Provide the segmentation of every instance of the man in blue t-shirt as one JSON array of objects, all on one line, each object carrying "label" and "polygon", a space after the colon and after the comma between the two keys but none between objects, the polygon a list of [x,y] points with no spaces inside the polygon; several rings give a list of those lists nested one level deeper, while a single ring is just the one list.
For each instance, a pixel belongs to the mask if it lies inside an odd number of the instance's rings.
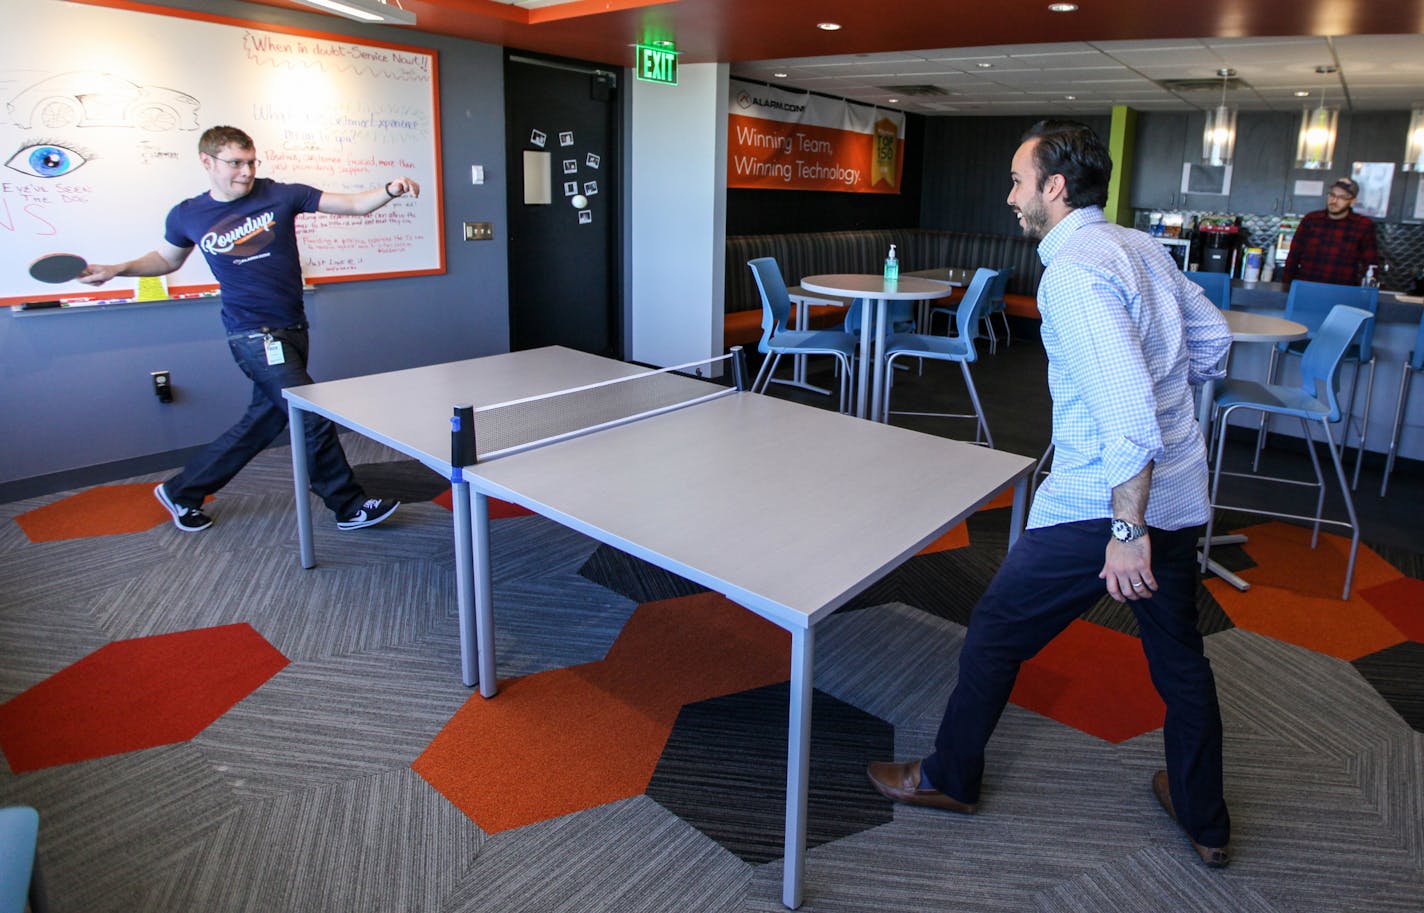
[{"label": "man in blue t-shirt", "polygon": [[[164,240],[144,256],[119,264],[89,265],[79,281],[98,286],[117,276],[136,277],[164,275],[178,270],[197,246],[220,284],[223,320],[234,359],[255,386],[246,414],[173,477],[155,487],[155,495],[181,531],[199,532],[213,523],[202,509],[205,499],[228,483],[250,460],[275,440],[288,423],[283,388],[314,383],[306,368],[309,346],[294,220],[303,213],[366,215],[405,195],[419,197],[418,183],[404,176],[362,193],[335,194],[300,184],[285,184],[256,176],[257,161],[253,139],[236,127],[218,126],[206,130],[199,141],[200,160],[210,179],[210,189],[175,206],[167,217]],[[311,488],[335,514],[339,529],[357,529],[378,524],[397,510],[398,500],[368,497],[354,476],[330,421],[306,412],[304,422]]]}]

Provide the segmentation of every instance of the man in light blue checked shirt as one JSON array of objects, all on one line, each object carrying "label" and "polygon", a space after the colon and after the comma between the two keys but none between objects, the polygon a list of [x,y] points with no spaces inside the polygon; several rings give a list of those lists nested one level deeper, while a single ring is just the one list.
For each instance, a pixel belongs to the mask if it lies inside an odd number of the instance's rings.
[{"label": "man in light blue checked shirt", "polygon": [[1221,314],[1152,237],[1107,222],[1103,212],[1112,165],[1108,151],[1088,127],[1074,122],[1042,121],[1029,130],[1013,158],[1009,201],[1027,237],[1037,238],[1045,269],[1037,292],[1053,407],[1054,466],[1035,496],[1028,524],[974,610],[960,659],[959,680],[945,710],[933,753],[921,761],[871,763],[868,774],[878,790],[893,800],[963,813],[976,811],[985,764],[985,749],[1013,688],[1019,667],[1106,594],[1134,609],[1154,685],[1167,707],[1164,735],[1166,766],[1152,777],[1153,792],[1208,867],[1227,866],[1230,822],[1223,794],[1222,729],[1214,679],[1196,623],[1196,545],[1209,511],[1205,444],[1195,418],[1192,388],[1216,373],[1232,337]]}]

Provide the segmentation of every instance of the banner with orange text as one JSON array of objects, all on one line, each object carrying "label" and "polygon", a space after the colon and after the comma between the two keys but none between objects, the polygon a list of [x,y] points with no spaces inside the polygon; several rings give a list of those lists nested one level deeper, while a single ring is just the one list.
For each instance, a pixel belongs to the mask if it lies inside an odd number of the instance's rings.
[{"label": "banner with orange text", "polygon": [[728,134],[728,188],[833,191],[863,193],[899,193],[902,171],[905,118],[903,113],[801,92],[794,92],[731,79]]}]

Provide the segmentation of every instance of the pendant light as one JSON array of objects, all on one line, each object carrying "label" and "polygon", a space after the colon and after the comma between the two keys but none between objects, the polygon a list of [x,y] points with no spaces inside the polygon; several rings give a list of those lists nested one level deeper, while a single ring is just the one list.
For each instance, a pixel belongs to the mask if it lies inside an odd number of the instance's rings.
[{"label": "pendant light", "polygon": [[1418,107],[1413,109],[1407,135],[1407,143],[1403,171],[1424,171],[1424,108]]},{"label": "pendant light", "polygon": [[[1303,108],[1298,137],[1295,167],[1312,170],[1326,170],[1332,167],[1335,143],[1337,139],[1339,108],[1326,106],[1326,93],[1322,87],[1320,102],[1315,109]],[[1317,74],[1326,75],[1336,72],[1336,68],[1332,66],[1321,66],[1316,68]]]},{"label": "pendant light", "polygon": [[1228,68],[1221,68],[1216,73],[1223,78],[1221,102],[1216,108],[1207,111],[1202,142],[1202,162],[1215,166],[1226,165],[1232,162],[1236,139],[1237,109],[1226,105],[1226,91],[1230,78],[1235,76],[1235,70]]}]

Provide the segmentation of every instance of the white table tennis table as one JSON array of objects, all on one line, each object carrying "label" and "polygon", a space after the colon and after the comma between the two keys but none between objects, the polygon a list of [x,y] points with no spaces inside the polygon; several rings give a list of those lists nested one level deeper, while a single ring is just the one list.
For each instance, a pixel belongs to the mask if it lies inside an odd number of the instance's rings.
[{"label": "white table tennis table", "polygon": [[[315,565],[302,412],[314,412],[407,455],[452,481],[462,680],[488,698],[496,694],[488,509],[489,496],[519,504],[568,527],[711,589],[787,630],[792,637],[783,903],[794,910],[803,897],[815,624],[1009,487],[1014,490],[1011,542],[1024,523],[1031,459],[754,394],[687,378],[724,396],[461,468],[452,465],[451,418],[454,405],[498,403],[645,372],[644,368],[556,346],[297,387],[287,389],[302,567]],[[795,469],[817,465],[815,474]]]}]

